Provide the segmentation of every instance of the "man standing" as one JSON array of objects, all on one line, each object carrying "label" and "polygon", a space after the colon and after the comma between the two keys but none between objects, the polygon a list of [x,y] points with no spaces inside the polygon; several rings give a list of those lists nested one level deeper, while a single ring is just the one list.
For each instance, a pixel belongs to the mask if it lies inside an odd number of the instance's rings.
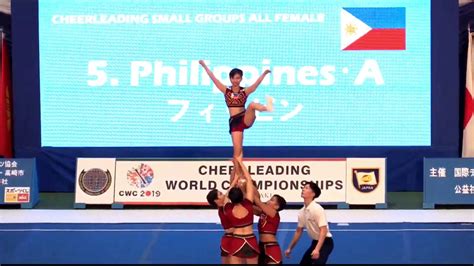
[{"label": "man standing", "polygon": [[304,200],[304,205],[298,215],[298,225],[292,240],[288,248],[285,252],[285,256],[288,258],[292,250],[299,240],[302,234],[303,228],[306,228],[309,236],[313,241],[301,259],[300,264],[326,264],[328,258],[334,248],[334,244],[323,207],[314,200],[320,196],[321,191],[317,184],[313,182],[307,182],[303,188],[301,196]]}]

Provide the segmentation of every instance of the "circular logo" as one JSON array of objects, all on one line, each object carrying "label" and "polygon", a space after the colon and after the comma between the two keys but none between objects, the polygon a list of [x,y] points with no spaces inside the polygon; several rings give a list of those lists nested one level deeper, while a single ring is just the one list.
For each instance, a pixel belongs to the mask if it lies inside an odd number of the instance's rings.
[{"label": "circular logo", "polygon": [[134,167],[127,172],[127,180],[131,186],[133,186],[137,188],[144,188],[151,184],[153,180],[154,176],[153,170],[149,165],[142,163],[135,167]]},{"label": "circular logo", "polygon": [[79,177],[79,185],[82,191],[89,195],[94,196],[100,195],[104,193],[108,190],[111,185],[112,179],[111,175],[108,169],[105,171],[101,169],[97,168],[93,168],[86,171],[83,169]]}]

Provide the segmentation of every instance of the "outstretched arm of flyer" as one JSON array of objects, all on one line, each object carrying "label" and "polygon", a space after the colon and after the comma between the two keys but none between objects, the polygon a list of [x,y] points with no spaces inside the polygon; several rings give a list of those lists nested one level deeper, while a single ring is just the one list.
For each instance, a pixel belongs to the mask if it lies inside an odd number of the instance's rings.
[{"label": "outstretched arm of flyer", "polygon": [[267,74],[271,73],[271,71],[267,69],[261,75],[256,81],[256,82],[247,88],[246,87],[246,91],[247,95],[253,93],[261,83],[264,79]]},{"label": "outstretched arm of flyer", "polygon": [[225,85],[220,82],[215,76],[211,70],[209,69],[204,60],[199,60],[199,62],[213,82],[218,89],[222,92],[225,93],[226,89],[227,89]]}]

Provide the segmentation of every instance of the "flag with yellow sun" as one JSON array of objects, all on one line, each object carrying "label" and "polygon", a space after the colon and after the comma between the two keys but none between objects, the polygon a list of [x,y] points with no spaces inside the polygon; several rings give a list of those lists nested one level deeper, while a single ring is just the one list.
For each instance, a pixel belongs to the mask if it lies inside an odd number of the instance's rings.
[{"label": "flag with yellow sun", "polygon": [[405,15],[405,7],[392,7],[390,8],[343,8],[341,11],[341,50],[406,50]]}]

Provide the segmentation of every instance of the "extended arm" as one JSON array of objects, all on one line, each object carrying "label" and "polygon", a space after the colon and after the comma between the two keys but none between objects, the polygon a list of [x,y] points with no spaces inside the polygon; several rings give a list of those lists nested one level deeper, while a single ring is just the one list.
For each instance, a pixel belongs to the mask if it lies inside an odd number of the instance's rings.
[{"label": "extended arm", "polygon": [[240,166],[241,171],[242,171],[244,176],[246,180],[246,195],[245,195],[248,200],[252,202],[254,201],[254,187],[251,176],[250,175],[245,165],[243,164],[242,157],[238,157],[240,158],[237,158],[237,161]]},{"label": "extended arm", "polygon": [[229,180],[230,184],[229,188],[226,193],[227,196],[229,192],[232,187],[236,186],[236,185],[238,181],[239,177],[236,173],[238,169],[239,166],[235,159],[233,159],[234,166],[231,172],[230,181]]},{"label": "extended arm", "polygon": [[199,62],[201,65],[205,70],[215,85],[221,92],[225,93],[226,89],[226,86],[219,81],[215,76],[211,70],[209,69],[204,60],[199,60]]},{"label": "extended arm", "polygon": [[285,252],[285,256],[288,258],[292,250],[299,240],[301,236],[303,229],[302,227],[297,227],[297,229],[296,230],[289,246]]},{"label": "extended arm", "polygon": [[256,82],[247,88],[246,89],[246,94],[248,95],[254,92],[263,80],[267,74],[269,74],[271,71],[267,69],[261,75],[256,81]]},{"label": "extended arm", "polygon": [[269,206],[265,203],[261,201],[259,197],[258,198],[254,198],[254,201],[255,203],[261,210],[263,212],[267,215],[273,218],[276,215],[277,211],[273,208]]},{"label": "extended arm", "polygon": [[324,226],[320,227],[320,233],[318,241],[318,243],[314,249],[311,254],[313,259],[318,259],[320,256],[320,251],[323,245],[327,235],[328,229],[328,227],[327,226]]}]

